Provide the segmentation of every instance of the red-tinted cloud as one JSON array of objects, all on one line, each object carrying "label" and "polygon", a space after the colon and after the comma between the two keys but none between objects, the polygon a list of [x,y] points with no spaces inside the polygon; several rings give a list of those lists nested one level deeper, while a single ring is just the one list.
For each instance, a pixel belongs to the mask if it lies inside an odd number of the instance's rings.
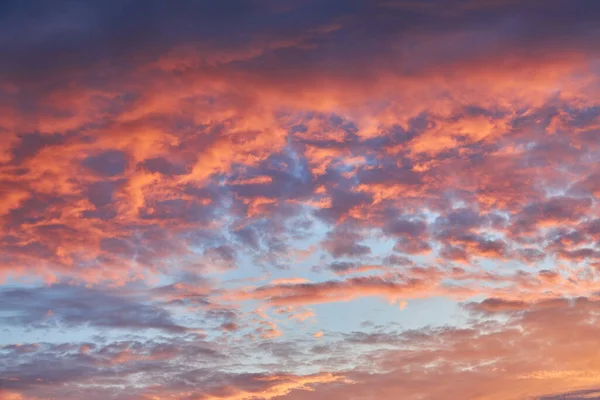
[{"label": "red-tinted cloud", "polygon": [[[78,398],[159,399],[379,398],[574,398],[594,395],[598,366],[592,358],[600,260],[598,29],[600,7],[592,0],[379,1],[327,0],[195,2],[74,2],[58,0],[51,5],[11,0],[0,6],[0,264],[0,330],[14,337],[48,336],[51,343],[6,343],[0,349],[12,359],[0,369],[0,397],[11,399]],[[384,334],[371,320],[369,332],[354,334],[320,326],[319,304],[339,302],[348,310],[348,325],[360,323],[351,303],[366,296],[401,303],[437,297],[448,303],[488,299],[468,306],[468,326]],[[370,352],[361,346],[399,345],[411,341],[413,347]],[[64,332],[77,338],[58,345],[50,332]],[[319,339],[344,341],[339,351]]]}]

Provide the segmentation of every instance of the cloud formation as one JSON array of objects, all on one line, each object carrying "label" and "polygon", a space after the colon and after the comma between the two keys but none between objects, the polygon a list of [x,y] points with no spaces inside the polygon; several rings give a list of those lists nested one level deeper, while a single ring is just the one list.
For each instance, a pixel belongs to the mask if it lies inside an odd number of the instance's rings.
[{"label": "cloud formation", "polygon": [[600,278],[600,154],[599,5],[593,0],[423,0],[327,0],[177,1],[56,1],[51,4],[25,0],[0,4],[0,287],[0,352],[7,361],[0,366],[0,399],[197,399],[201,400],[308,399],[578,399],[598,397],[600,367],[594,359]]}]

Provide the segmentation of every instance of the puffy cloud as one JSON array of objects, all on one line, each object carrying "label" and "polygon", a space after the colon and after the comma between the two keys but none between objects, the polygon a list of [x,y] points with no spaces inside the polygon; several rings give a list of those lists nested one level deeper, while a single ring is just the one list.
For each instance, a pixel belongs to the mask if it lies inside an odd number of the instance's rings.
[{"label": "puffy cloud", "polygon": [[[332,0],[182,2],[138,1],[56,1],[51,5],[28,1],[4,1],[0,18],[0,166],[0,331],[34,333],[67,331],[70,343],[3,343],[0,348],[11,360],[2,372],[1,396],[11,399],[76,398],[154,399],[395,398],[593,398],[598,367],[591,357],[600,269],[599,166],[598,3],[588,0],[515,1],[511,0],[342,1]],[[365,296],[393,302],[395,312],[415,300],[466,301],[467,325],[390,333],[371,323],[365,333],[336,332],[328,324],[324,303],[344,302],[349,326],[360,324],[352,307]],[[206,367],[192,360],[195,355],[207,361]],[[75,339],[93,331],[93,340]]]}]

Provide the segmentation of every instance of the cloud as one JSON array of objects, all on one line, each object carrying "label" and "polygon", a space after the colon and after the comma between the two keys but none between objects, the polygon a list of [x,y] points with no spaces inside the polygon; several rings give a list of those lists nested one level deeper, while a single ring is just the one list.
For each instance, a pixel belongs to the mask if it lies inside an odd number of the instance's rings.
[{"label": "cloud", "polygon": [[[377,398],[572,398],[592,396],[599,367],[593,358],[600,267],[599,164],[598,2],[590,0],[515,1],[511,0],[371,0],[224,1],[220,2],[102,1],[77,2],[58,0],[49,5],[26,1],[4,1],[0,7],[0,223],[0,330],[30,338],[65,331],[64,343],[1,343],[9,362],[3,367],[0,398],[172,399]],[[428,319],[429,328],[395,332],[383,328],[386,312],[364,325],[366,332],[348,332],[361,324],[355,303],[370,296],[393,304],[409,324],[431,316],[418,310],[432,298],[446,305],[466,304],[445,328]],[[346,317],[338,333],[327,315],[331,302]]]},{"label": "cloud", "polygon": [[389,279],[377,276],[367,276],[363,277],[349,278],[339,281],[330,281],[315,283],[284,284],[263,286],[247,291],[239,291],[226,294],[224,298],[234,300],[256,299],[265,301],[273,306],[294,305],[303,305],[347,301],[366,296],[375,296],[393,299],[409,296],[429,290],[435,290],[436,282],[428,282],[424,280],[416,279],[401,280]]},{"label": "cloud", "polygon": [[176,323],[169,311],[147,303],[130,295],[72,286],[60,285],[56,286],[29,289],[21,288],[5,288],[0,291],[2,302],[1,308],[5,311],[10,311],[12,315],[1,317],[4,323],[13,326],[23,326],[31,328],[39,328],[50,327],[56,324],[65,327],[78,327],[90,325],[100,328],[125,329],[131,330],[142,329],[154,329],[170,333],[187,333],[190,329]]},{"label": "cloud", "polygon": [[[581,398],[594,398],[596,391],[593,386],[598,372],[598,365],[594,358],[584,355],[588,345],[595,343],[595,320],[588,320],[590,311],[598,306],[597,301],[581,298],[572,302],[561,299],[548,303],[521,307],[520,312],[501,324],[492,320],[478,321],[466,327],[447,327],[407,331],[403,332],[355,333],[344,338],[348,343],[386,347],[365,357],[363,365],[370,365],[368,374],[360,368],[344,374],[356,384],[323,388],[320,393],[299,393],[292,395],[291,399],[313,399],[323,396],[342,399],[346,396],[373,396],[384,398],[399,396],[419,396],[425,399],[435,399],[442,395],[452,399],[467,398],[484,398],[497,399],[530,397],[538,399]],[[590,390],[580,390],[581,385],[591,385]],[[579,341],[567,341],[569,336],[578,337]],[[535,342],[538,346],[528,347]]]}]

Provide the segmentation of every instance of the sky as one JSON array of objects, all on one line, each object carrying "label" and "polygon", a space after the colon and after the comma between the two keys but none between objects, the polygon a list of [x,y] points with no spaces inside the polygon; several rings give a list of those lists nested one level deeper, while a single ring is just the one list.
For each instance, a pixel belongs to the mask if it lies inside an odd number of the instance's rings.
[{"label": "sky", "polygon": [[596,0],[90,0],[4,0],[0,6],[0,400],[600,400],[600,3]]}]

